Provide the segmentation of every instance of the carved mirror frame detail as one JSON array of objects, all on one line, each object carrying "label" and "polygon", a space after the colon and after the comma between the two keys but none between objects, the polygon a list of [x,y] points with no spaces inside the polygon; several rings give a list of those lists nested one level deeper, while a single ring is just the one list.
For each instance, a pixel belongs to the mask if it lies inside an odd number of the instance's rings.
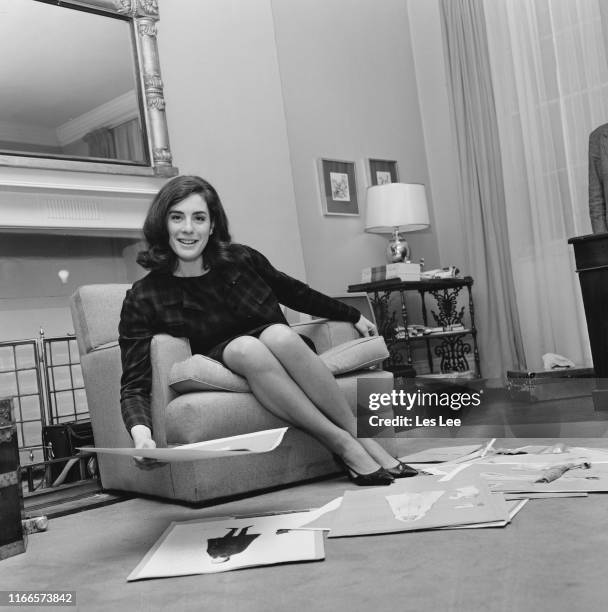
[{"label": "carved mirror frame detail", "polygon": [[[144,95],[151,151],[154,168],[158,170],[172,168],[172,156],[169,145],[169,141],[165,110],[165,104],[156,36],[157,36],[156,23],[159,19],[158,0],[117,0],[117,12],[129,15],[135,24],[137,35],[137,48]],[[170,171],[170,176],[176,173]],[[157,172],[164,175],[166,172]]]}]

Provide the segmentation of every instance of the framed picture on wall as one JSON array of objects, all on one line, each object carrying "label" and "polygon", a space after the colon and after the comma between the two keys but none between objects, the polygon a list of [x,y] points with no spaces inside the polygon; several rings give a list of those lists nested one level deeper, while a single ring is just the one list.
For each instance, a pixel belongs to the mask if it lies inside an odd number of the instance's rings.
[{"label": "framed picture on wall", "polygon": [[319,178],[323,213],[327,215],[340,215],[355,216],[359,215],[359,208],[356,178],[356,171],[355,162],[338,160],[320,159],[318,163]]},{"label": "framed picture on wall", "polygon": [[391,160],[369,159],[368,162],[370,178],[370,185],[378,185],[398,182],[397,162]]}]

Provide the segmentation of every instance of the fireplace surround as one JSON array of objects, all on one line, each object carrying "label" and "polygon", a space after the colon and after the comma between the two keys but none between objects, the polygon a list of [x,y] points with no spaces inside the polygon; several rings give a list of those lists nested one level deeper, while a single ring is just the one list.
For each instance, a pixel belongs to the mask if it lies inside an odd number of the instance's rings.
[{"label": "fireplace surround", "polygon": [[[153,196],[167,179],[153,176],[121,175],[20,168],[0,169],[0,341],[17,340],[36,337],[43,326],[48,336],[63,336],[72,329],[68,305],[69,297],[79,285],[95,282],[133,282],[144,273],[134,261],[141,244],[141,230],[146,212]],[[63,270],[68,272],[67,278],[61,279],[58,273]]]}]

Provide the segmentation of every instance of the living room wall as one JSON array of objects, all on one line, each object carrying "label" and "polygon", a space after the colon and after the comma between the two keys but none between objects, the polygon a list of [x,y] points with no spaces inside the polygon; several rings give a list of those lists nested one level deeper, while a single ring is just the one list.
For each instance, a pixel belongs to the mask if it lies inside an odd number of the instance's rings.
[{"label": "living room wall", "polygon": [[[425,182],[432,203],[416,88],[405,0],[310,0],[301,3],[290,0],[187,0],[177,3],[160,0],[159,45],[171,139],[175,162],[182,172],[199,172],[217,186],[231,219],[235,239],[256,246],[285,271],[306,279],[312,286],[331,293],[344,293],[348,284],[358,281],[361,267],[384,262],[385,237],[363,233],[366,179],[365,157],[397,159],[402,182]],[[316,166],[318,157],[356,160],[362,213],[360,217],[326,217],[322,215]],[[410,238],[415,255],[434,267],[440,264],[433,227]]]},{"label": "living room wall", "polygon": [[158,42],[165,92],[170,138],[175,163],[181,172],[198,174],[206,178],[217,188],[228,214],[234,240],[252,245],[265,253],[277,266],[302,279],[305,275],[304,263],[289,156],[289,152],[272,17],[269,0],[181,0],[177,2],[161,0]]},{"label": "living room wall", "polygon": [[[289,0],[272,0],[278,57],[285,108],[292,172],[307,278],[312,285],[330,293],[344,292],[349,284],[359,281],[361,268],[385,263],[386,236],[364,234],[365,192],[369,182],[366,164],[367,157],[397,160],[400,181],[426,184],[429,203],[432,210],[433,194],[429,180],[411,44],[406,0],[308,0],[304,2]],[[360,217],[322,216],[316,163],[320,157],[355,161],[357,166],[360,208]],[[431,229],[406,236],[413,250],[414,259],[424,257],[428,268],[440,266],[433,216],[431,211]]]}]

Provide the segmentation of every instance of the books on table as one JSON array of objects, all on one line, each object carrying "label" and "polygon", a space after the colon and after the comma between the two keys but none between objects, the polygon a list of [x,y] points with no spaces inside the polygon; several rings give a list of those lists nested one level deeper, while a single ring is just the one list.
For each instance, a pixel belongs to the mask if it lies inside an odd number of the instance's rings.
[{"label": "books on table", "polygon": [[398,279],[402,281],[419,281],[421,277],[421,268],[419,263],[413,263],[400,262],[385,265],[362,268],[361,281],[363,283],[375,282],[392,279]]}]

